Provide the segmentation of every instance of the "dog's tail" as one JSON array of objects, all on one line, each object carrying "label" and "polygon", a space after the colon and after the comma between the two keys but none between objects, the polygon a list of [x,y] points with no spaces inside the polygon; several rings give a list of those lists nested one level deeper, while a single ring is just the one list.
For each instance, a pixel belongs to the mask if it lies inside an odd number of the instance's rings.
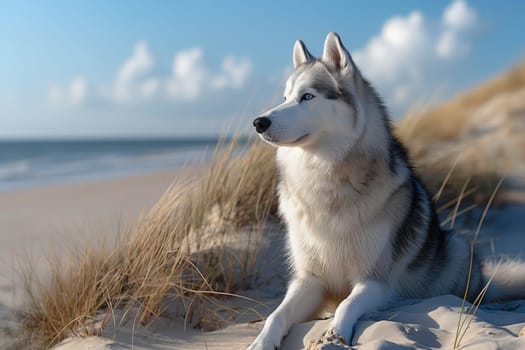
[{"label": "dog's tail", "polygon": [[516,298],[525,298],[525,262],[523,261],[506,259],[507,260],[493,261],[489,260],[482,263],[482,272],[484,283],[489,285],[485,297],[485,301],[492,301]]}]

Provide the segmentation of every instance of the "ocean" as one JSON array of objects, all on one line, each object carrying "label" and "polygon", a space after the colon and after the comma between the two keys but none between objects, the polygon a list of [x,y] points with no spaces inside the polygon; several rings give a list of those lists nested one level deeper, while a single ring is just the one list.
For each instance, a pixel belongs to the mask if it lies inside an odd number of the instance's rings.
[{"label": "ocean", "polygon": [[116,177],[153,171],[179,168],[185,165],[197,164],[210,158],[217,143],[217,138],[154,140],[90,140],[14,141],[0,141],[0,191],[7,191],[45,185]]}]

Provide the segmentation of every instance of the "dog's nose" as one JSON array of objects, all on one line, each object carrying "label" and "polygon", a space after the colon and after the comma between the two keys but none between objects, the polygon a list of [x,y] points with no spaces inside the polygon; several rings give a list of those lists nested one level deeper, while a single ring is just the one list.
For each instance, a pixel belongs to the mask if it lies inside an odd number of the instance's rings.
[{"label": "dog's nose", "polygon": [[255,126],[257,134],[258,133],[262,133],[266,131],[270,126],[271,125],[271,121],[269,118],[265,117],[259,117],[254,120],[253,125]]}]

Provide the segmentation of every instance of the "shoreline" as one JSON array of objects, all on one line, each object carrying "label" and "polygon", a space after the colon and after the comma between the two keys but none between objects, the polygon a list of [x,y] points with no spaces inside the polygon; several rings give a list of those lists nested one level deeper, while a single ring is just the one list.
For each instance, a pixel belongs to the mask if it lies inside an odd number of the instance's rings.
[{"label": "shoreline", "polygon": [[188,164],[183,164],[183,165],[176,167],[161,169],[141,170],[125,172],[119,172],[88,176],[84,177],[69,177],[53,179],[47,182],[40,182],[36,181],[25,186],[6,187],[5,189],[0,189],[0,195],[33,191],[60,189],[66,187],[74,187],[72,186],[95,184],[109,182],[115,182],[124,179],[142,177],[149,177],[153,175],[170,174],[176,174],[177,172],[198,167],[198,165]]},{"label": "shoreline", "polygon": [[5,182],[0,181],[0,196],[8,193],[29,191],[55,187],[61,187],[71,185],[78,185],[88,183],[95,183],[121,179],[131,177],[150,176],[148,175],[183,171],[189,169],[198,168],[207,162],[202,160],[194,162],[187,160],[176,165],[172,164],[165,167],[141,168],[115,170],[109,171],[91,171],[87,173],[65,176],[59,176],[48,178],[41,180],[15,181],[8,186]]}]

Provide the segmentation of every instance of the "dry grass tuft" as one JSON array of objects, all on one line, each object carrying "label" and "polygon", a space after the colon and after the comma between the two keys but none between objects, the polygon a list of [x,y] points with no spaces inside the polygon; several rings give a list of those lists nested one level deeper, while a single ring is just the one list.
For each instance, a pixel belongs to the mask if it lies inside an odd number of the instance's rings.
[{"label": "dry grass tuft", "polygon": [[[436,141],[448,141],[457,139],[468,125],[469,120],[467,117],[485,103],[496,96],[505,95],[515,93],[521,90],[525,87],[525,62],[522,63],[513,68],[501,75],[468,91],[468,92],[461,94],[447,102],[424,111],[415,111],[401,122],[402,127],[422,147]],[[403,137],[404,130],[401,135],[406,142],[410,140]]]},{"label": "dry grass tuft", "polygon": [[444,177],[448,178],[444,199],[449,199],[451,195],[459,193],[465,181],[469,179],[471,187],[476,188],[476,195],[470,198],[479,204],[489,198],[494,187],[502,177],[519,175],[523,171],[521,167],[525,159],[525,85],[525,62],[506,73],[465,93],[459,95],[448,102],[429,109],[410,113],[396,125],[395,132],[408,149],[418,171],[431,191],[437,192]]},{"label": "dry grass tuft", "polygon": [[[258,238],[275,204],[275,175],[272,149],[258,142],[242,147],[236,140],[219,146],[209,168],[196,180],[174,185],[139,223],[133,232],[122,232],[116,246],[87,244],[80,250],[72,249],[67,260],[55,255],[50,258],[51,276],[43,282],[34,275],[31,265],[25,268],[26,307],[21,316],[22,346],[33,348],[48,348],[68,336],[100,334],[108,321],[120,323],[131,321],[146,324],[167,310],[166,300],[177,300],[177,310],[188,319],[202,324],[203,315],[206,311],[204,302],[216,293],[228,294],[249,284],[255,261]],[[239,239],[243,242],[241,250],[230,249]],[[241,229],[245,232],[239,237],[233,237]],[[121,311],[117,320],[115,314],[117,309]]]},{"label": "dry grass tuft", "polygon": [[[484,299],[489,287],[491,284],[496,272],[490,277],[472,303],[469,307],[465,306],[467,302],[467,297],[469,293],[471,279],[473,267],[475,245],[488,211],[492,204],[497,193],[504,179],[500,179],[487,202],[478,222],[477,228],[470,242],[470,254],[469,267],[465,290],[459,314],[453,346],[453,350],[459,348],[462,340],[468,331],[476,313]],[[464,191],[462,192],[457,199],[457,208],[461,205]],[[453,212],[454,220],[458,214],[457,209]],[[464,189],[467,188],[465,184]]]}]

